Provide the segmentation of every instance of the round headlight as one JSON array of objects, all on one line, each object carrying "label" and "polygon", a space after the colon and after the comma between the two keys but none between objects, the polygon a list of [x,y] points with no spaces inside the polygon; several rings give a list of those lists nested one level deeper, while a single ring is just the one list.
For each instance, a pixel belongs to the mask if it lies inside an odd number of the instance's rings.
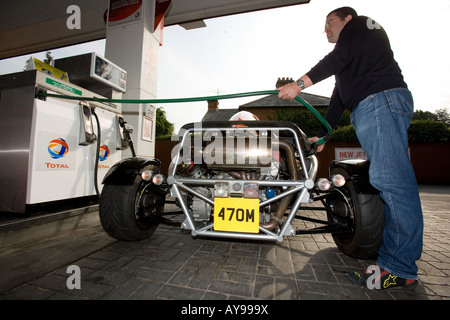
[{"label": "round headlight", "polygon": [[326,191],[330,189],[331,185],[329,180],[325,178],[321,178],[317,180],[316,185],[317,188],[322,191]]},{"label": "round headlight", "polygon": [[152,180],[153,184],[157,185],[161,185],[164,181],[164,176],[161,174],[157,174],[155,175],[154,175]]},{"label": "round headlight", "polygon": [[153,174],[151,170],[146,169],[141,172],[141,178],[145,181],[150,181],[152,178]]},{"label": "round headlight", "polygon": [[344,186],[346,182],[344,177],[340,174],[337,174],[332,176],[331,180],[334,186],[339,187],[340,187]]}]

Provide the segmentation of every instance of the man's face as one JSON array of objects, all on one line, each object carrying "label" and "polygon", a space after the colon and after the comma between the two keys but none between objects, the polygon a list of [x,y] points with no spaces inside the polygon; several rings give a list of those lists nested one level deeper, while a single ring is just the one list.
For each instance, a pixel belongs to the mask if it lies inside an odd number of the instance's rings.
[{"label": "man's face", "polygon": [[349,15],[343,20],[340,18],[334,13],[333,13],[328,16],[327,16],[325,24],[325,32],[327,36],[328,41],[331,43],[335,43],[338,41],[339,35],[342,30],[349,20],[353,19],[351,15]]}]

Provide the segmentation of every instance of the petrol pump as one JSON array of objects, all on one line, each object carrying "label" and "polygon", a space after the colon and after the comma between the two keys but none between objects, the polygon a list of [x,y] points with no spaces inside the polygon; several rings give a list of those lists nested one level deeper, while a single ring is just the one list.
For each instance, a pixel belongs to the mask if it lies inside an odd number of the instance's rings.
[{"label": "petrol pump", "polygon": [[[127,142],[123,139],[120,126],[123,122],[121,105],[94,101],[83,101],[83,98],[106,98],[121,99],[126,89],[127,72],[96,53],[90,53],[56,60],[54,68],[65,71],[69,81],[55,75],[50,68],[43,68],[0,76],[0,182],[1,186],[0,199],[0,212],[24,213],[33,212],[46,205],[60,201],[95,197],[102,189],[101,181],[109,169],[117,162],[121,160],[122,152],[127,146]],[[76,97],[80,99],[70,100],[38,95],[39,92]]]}]

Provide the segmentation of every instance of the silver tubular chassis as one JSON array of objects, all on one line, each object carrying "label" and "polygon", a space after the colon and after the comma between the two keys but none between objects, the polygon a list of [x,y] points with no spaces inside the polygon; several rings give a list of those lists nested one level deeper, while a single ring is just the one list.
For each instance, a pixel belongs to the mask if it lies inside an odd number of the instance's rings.
[{"label": "silver tubular chassis", "polygon": [[[313,193],[317,191],[315,187],[315,181],[318,167],[318,163],[314,154],[309,155],[305,152],[306,136],[296,125],[287,122],[241,121],[239,122],[208,122],[187,124],[180,130],[179,143],[172,152],[172,164],[169,169],[167,181],[172,196],[180,207],[185,216],[185,221],[181,224],[181,228],[191,231],[192,236],[218,237],[223,238],[274,241],[282,242],[284,237],[304,233],[335,232],[351,232],[351,227],[341,222],[339,226],[329,220],[324,221],[296,216],[302,204],[308,204],[314,201]],[[198,177],[188,177],[177,173],[177,165],[182,162],[184,146],[192,145],[192,136],[204,136],[206,132],[220,132],[224,134],[230,129],[236,132],[255,132],[259,135],[264,134],[281,140],[287,135],[295,152],[296,168],[290,167],[290,170],[299,170],[295,175],[291,171],[287,177],[268,180],[254,179],[233,179],[231,183],[248,183],[255,184],[260,188],[277,188],[282,191],[270,198],[259,202],[259,207],[261,211],[267,206],[290,197],[288,201],[290,208],[283,213],[284,221],[278,217],[279,226],[271,230],[260,224],[258,233],[250,233],[219,231],[214,230],[214,221],[201,225],[196,222],[186,200],[186,193],[203,201],[213,209],[215,203],[213,194],[208,196],[196,191],[195,187],[205,187],[213,188],[216,183],[224,182],[228,183],[231,180],[213,179]],[[296,230],[292,225],[294,218],[307,220],[327,225],[325,227],[321,227],[310,230]],[[322,206],[308,209],[326,210]],[[323,200],[323,195],[316,194],[319,200]],[[350,210],[350,204],[344,210]],[[340,191],[332,190],[333,194]]]},{"label": "silver tubular chassis", "polygon": [[[226,121],[216,122],[191,123],[182,127],[176,139],[178,143],[172,150],[167,178],[163,177],[161,162],[157,159],[148,159],[135,156],[129,128],[123,124],[124,135],[129,141],[133,157],[121,160],[110,169],[103,180],[104,187],[99,200],[99,210],[100,220],[105,231],[114,238],[127,241],[136,241],[148,238],[160,223],[178,227],[190,231],[192,236],[278,242],[282,242],[285,237],[303,234],[330,233],[340,251],[347,255],[363,259],[376,257],[381,244],[384,225],[384,205],[377,190],[369,184],[369,161],[361,160],[332,161],[328,166],[328,177],[317,178],[318,168],[315,144],[308,145],[306,136],[294,123],[273,121]],[[295,229],[293,219],[299,219],[321,226]],[[323,211],[325,218],[315,218],[305,215],[305,210]],[[173,201],[181,210],[164,210],[165,205]],[[182,213],[185,220],[164,218]],[[322,205],[313,205],[315,201]]]}]

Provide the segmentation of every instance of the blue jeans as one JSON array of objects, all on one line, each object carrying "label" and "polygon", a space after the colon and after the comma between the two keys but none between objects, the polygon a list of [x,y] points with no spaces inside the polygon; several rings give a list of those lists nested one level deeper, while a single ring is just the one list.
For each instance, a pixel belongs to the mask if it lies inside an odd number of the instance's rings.
[{"label": "blue jeans", "polygon": [[360,143],[370,162],[369,176],[371,184],[380,191],[380,196],[384,202],[385,228],[383,234],[383,243],[377,261],[377,265],[391,273],[402,278],[413,279],[418,279],[416,261],[420,258],[422,250],[423,230],[423,218],[417,183],[408,152],[408,139],[407,132],[414,109],[412,96],[409,90],[405,88],[397,88],[380,92],[369,96],[361,102],[351,114],[351,120]]}]

